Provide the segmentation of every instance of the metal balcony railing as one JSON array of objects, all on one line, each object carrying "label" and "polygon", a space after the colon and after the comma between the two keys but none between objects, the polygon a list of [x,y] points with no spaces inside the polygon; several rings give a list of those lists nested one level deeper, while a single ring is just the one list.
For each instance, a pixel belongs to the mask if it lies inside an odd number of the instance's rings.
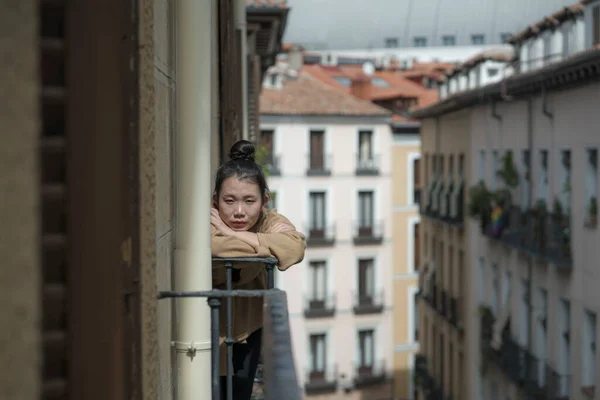
[{"label": "metal balcony railing", "polygon": [[334,316],[336,307],[336,298],[334,294],[318,295],[313,294],[305,297],[305,305],[304,312],[305,318],[319,318],[330,317]]},{"label": "metal balcony railing", "polygon": [[354,305],[353,309],[355,314],[359,315],[368,314],[374,314],[381,313],[384,308],[384,296],[383,291],[363,292],[354,292]]},{"label": "metal balcony railing", "polygon": [[380,159],[379,155],[374,155],[365,157],[357,155],[356,158],[357,162],[356,167],[356,175],[363,176],[372,176],[379,175],[380,171]]},{"label": "metal balcony railing", "polygon": [[307,165],[306,176],[330,176],[332,168],[332,156],[329,154],[316,153],[307,155]]},{"label": "metal balcony railing", "polygon": [[[160,291],[157,299],[176,298],[207,298],[211,313],[211,400],[221,400],[220,376],[219,319],[221,305],[224,301],[226,308],[226,334],[225,343],[227,347],[227,373],[226,377],[227,393],[226,400],[232,400],[233,372],[231,367],[233,363],[233,345],[235,341],[232,336],[232,297],[264,297],[263,344],[263,370],[266,398],[270,400],[280,399],[301,400],[301,394],[298,388],[293,356],[286,293],[274,288],[274,269],[278,262],[277,258],[213,258],[212,262],[222,262],[226,270],[226,290],[214,289],[206,291]],[[234,263],[263,263],[267,271],[268,290],[233,290],[233,283]],[[206,394],[198,394],[202,397]]]},{"label": "metal balcony railing", "polygon": [[355,221],[353,225],[354,225],[354,233],[353,231],[354,244],[378,244],[383,241],[384,231],[384,225],[383,220],[379,220],[375,221]]},{"label": "metal balcony railing", "polygon": [[[337,390],[338,377],[336,365],[325,365],[320,367],[309,368],[306,372],[305,383],[304,385],[306,393],[310,395],[334,392]],[[285,396],[280,399],[288,399]]]},{"label": "metal balcony railing", "polygon": [[328,225],[323,222],[308,224],[305,230],[307,234],[306,240],[307,242],[307,247],[319,247],[332,246],[335,242],[336,232],[336,228],[335,224],[330,224]]},{"label": "metal balcony railing", "polygon": [[375,385],[382,383],[386,380],[386,365],[384,359],[379,361],[373,362],[360,364],[355,367],[354,383],[357,388]]}]

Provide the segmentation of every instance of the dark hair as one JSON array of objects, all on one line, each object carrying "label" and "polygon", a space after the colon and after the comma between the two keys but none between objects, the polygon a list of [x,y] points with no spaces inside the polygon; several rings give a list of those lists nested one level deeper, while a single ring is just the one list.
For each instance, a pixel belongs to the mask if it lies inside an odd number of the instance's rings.
[{"label": "dark hair", "polygon": [[229,154],[229,160],[221,165],[216,172],[215,183],[215,194],[218,196],[222,185],[225,180],[231,177],[236,177],[241,180],[248,180],[258,185],[261,195],[261,201],[268,192],[266,180],[261,167],[255,161],[255,146],[250,142],[246,140],[240,140],[231,147]]}]

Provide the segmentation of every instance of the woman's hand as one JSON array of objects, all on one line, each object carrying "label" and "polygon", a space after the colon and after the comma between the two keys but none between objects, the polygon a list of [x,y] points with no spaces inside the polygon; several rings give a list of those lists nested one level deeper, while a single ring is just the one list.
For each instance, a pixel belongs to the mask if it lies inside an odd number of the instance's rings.
[{"label": "woman's hand", "polygon": [[227,236],[231,236],[234,235],[234,231],[222,220],[217,209],[213,207],[211,207],[211,224],[219,231],[223,234]]}]

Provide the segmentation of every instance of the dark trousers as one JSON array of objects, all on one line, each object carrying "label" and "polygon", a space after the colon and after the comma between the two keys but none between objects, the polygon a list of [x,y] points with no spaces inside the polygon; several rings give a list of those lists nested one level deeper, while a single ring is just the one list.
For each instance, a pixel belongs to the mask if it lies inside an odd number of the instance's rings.
[{"label": "dark trousers", "polygon": [[[255,376],[261,352],[261,342],[262,330],[260,329],[250,334],[246,341],[248,343],[235,343],[233,346],[233,381],[232,400],[250,400],[252,394]],[[227,400],[227,391],[226,376],[221,376],[221,400]]]}]

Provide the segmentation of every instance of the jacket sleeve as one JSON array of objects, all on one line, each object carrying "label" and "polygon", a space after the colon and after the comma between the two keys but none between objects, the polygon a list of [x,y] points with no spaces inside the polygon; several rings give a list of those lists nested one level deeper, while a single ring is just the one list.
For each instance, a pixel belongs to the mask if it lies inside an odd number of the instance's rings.
[{"label": "jacket sleeve", "polygon": [[257,233],[260,246],[255,250],[262,254],[267,253],[275,257],[279,260],[279,269],[283,271],[293,265],[301,262],[304,257],[306,246],[306,239],[304,235],[296,230],[276,233],[269,233],[269,228],[277,223],[283,222],[293,226],[289,220],[281,215],[277,214],[274,210],[267,214],[262,233]]},{"label": "jacket sleeve", "polygon": [[245,242],[234,237],[224,235],[211,224],[211,253],[212,257],[230,258],[243,257],[267,257],[271,255],[266,248],[256,248]]}]

